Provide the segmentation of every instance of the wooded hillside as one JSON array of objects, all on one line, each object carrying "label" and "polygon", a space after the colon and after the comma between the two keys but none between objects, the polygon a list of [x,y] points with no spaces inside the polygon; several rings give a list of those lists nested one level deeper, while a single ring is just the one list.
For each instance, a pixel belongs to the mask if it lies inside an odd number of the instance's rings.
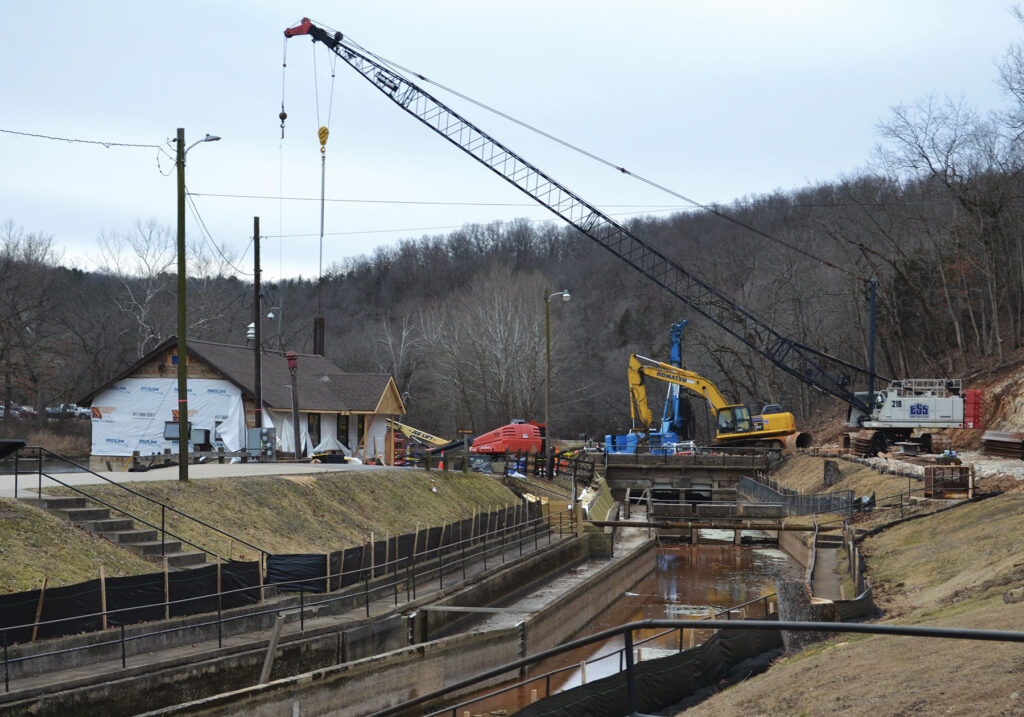
[{"label": "wooded hillside", "polygon": [[[859,366],[867,366],[868,324],[867,279],[878,280],[877,371],[888,377],[968,377],[982,364],[997,362],[1024,342],[1024,144],[1024,53],[1016,46],[1006,56],[998,76],[1010,99],[1005,112],[984,116],[954,101],[929,98],[896,109],[878,125],[882,143],[867,168],[837,182],[750,198],[730,206],[634,220],[628,226],[639,236],[787,336]],[[626,366],[630,352],[667,360],[670,323],[691,319],[683,337],[685,365],[713,380],[730,401],[783,404],[803,426],[846,409],[781,372],[575,230],[523,221],[467,226],[450,234],[409,239],[330,268],[322,285],[327,357],[347,370],[393,372],[409,408],[408,423],[446,437],[465,427],[480,433],[515,418],[544,420],[545,297],[567,287],[573,300],[551,305],[551,429],[560,437],[623,431],[629,424]],[[175,333],[174,238],[170,230],[150,222],[99,239],[106,267],[93,273],[58,265],[57,237],[23,231],[12,216],[0,229],[0,359],[5,370],[4,402],[37,408],[75,400]],[[243,344],[253,313],[251,284],[230,275],[226,261],[194,252],[189,267],[189,337]],[[283,317],[263,321],[265,348],[311,351],[317,282],[297,279],[266,287],[264,308],[283,307]]]}]

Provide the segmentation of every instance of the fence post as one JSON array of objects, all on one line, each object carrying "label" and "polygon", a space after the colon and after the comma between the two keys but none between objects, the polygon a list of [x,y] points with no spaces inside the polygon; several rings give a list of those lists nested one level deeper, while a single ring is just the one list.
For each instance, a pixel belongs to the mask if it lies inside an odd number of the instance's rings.
[{"label": "fence post", "polygon": [[3,632],[4,671],[5,671],[5,692],[9,692],[9,673],[8,650],[8,636],[6,628]]},{"label": "fence post", "polygon": [[370,616],[369,588],[369,576],[364,577],[364,596],[366,618]]},{"label": "fence post", "polygon": [[300,586],[300,631],[304,631],[304,594],[305,590],[304,586]]},{"label": "fence post", "polygon": [[222,592],[218,589],[217,602],[217,620],[218,642],[218,647],[223,648],[222,639]]},{"label": "fence post", "polygon": [[161,556],[165,556],[165,538],[166,534],[165,527],[165,506],[161,503]]},{"label": "fence post", "polygon": [[630,714],[636,714],[637,710],[637,702],[633,652],[633,639],[632,630],[628,630],[624,633],[625,645],[625,654],[628,709]]},{"label": "fence post", "polygon": [[125,633],[125,625],[123,619],[120,625],[120,638],[121,646],[122,668],[124,669],[126,666],[126,656]]}]

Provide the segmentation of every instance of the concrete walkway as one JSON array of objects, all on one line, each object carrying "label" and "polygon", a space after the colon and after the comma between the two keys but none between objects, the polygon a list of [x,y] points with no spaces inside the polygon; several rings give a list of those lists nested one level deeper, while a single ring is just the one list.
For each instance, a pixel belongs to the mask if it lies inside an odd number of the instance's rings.
[{"label": "concrete walkway", "polygon": [[[386,470],[424,470],[419,468],[395,468],[388,466],[342,463],[223,463],[211,463],[189,464],[188,475],[190,479],[200,480],[214,478],[238,478],[260,476]],[[101,484],[106,482],[125,483],[179,480],[178,465],[153,469],[144,472],[108,471],[94,473],[84,472],[53,472],[53,476],[66,484],[76,486]],[[40,484],[36,461],[23,461],[17,477],[18,497],[23,497],[22,492],[28,490],[33,498]],[[15,498],[16,477],[14,473],[0,474],[0,497]],[[61,485],[45,476],[41,480],[42,488]],[[4,466],[9,470],[10,461]]]}]

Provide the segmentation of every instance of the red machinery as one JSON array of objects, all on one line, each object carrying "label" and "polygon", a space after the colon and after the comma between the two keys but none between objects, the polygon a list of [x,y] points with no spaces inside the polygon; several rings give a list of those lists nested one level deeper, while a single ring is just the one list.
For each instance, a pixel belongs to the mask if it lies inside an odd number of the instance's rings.
[{"label": "red machinery", "polygon": [[545,436],[544,425],[533,422],[515,421],[511,423],[483,434],[474,440],[470,449],[470,453],[479,454],[503,454],[507,452],[528,452],[537,453],[543,451]]}]

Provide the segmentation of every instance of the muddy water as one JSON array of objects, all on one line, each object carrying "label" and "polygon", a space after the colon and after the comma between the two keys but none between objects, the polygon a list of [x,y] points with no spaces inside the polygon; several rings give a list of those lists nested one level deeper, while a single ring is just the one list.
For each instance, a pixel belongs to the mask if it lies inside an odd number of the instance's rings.
[{"label": "muddy water", "polygon": [[[637,565],[637,574],[647,574],[574,637],[580,637],[641,619],[696,619],[707,616],[711,610],[735,606],[775,592],[776,578],[799,579],[803,569],[785,553],[774,546],[736,546],[731,543],[732,531],[701,531],[701,540],[728,538],[730,542],[713,542],[694,545],[665,544],[658,550],[653,565]],[[542,698],[549,688],[552,693],[579,686],[584,678],[589,682],[614,673],[620,669],[623,642],[620,638],[562,654],[531,668],[529,676],[538,676],[565,667],[569,668],[497,697],[473,704],[470,709],[473,714],[506,711],[511,714],[530,703],[532,689]],[[639,659],[654,659],[667,650],[679,650],[680,632],[675,630],[639,646]],[[682,647],[688,647],[694,638],[698,644],[711,635],[710,631],[686,631]],[[636,631],[634,637],[635,644],[665,631]],[[762,602],[748,608],[749,617],[762,617],[763,606]]]}]

